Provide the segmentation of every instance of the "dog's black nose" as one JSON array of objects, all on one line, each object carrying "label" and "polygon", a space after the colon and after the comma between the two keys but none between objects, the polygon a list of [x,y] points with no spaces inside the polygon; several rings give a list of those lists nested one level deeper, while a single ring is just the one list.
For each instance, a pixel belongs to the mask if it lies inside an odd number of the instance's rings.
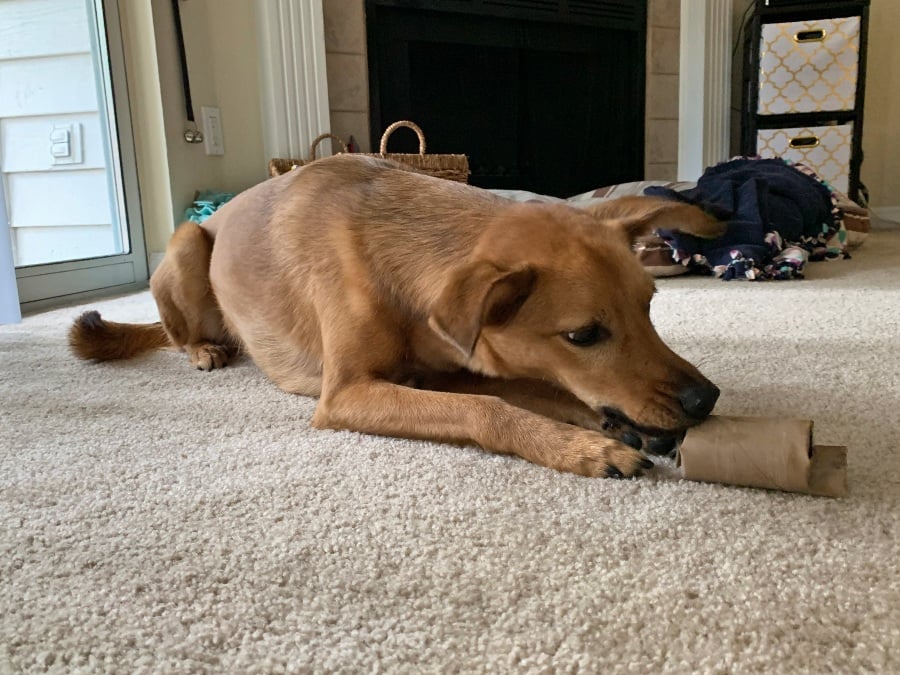
[{"label": "dog's black nose", "polygon": [[715,385],[709,384],[704,385],[690,385],[683,388],[679,394],[679,400],[685,413],[692,418],[700,420],[704,419],[710,414],[714,407],[720,394],[720,390]]}]

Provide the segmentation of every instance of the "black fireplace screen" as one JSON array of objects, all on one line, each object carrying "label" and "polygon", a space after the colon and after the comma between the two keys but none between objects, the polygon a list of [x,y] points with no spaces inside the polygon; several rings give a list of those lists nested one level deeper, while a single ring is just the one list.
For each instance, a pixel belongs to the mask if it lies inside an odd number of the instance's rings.
[{"label": "black fireplace screen", "polygon": [[[371,139],[376,148],[384,128],[397,119],[411,119],[424,129],[430,153],[467,153],[472,173],[470,183],[483,187],[519,189],[566,197],[601,186],[643,178],[646,21],[646,0],[367,0]],[[391,136],[391,152],[417,152],[417,139],[401,130]]]}]

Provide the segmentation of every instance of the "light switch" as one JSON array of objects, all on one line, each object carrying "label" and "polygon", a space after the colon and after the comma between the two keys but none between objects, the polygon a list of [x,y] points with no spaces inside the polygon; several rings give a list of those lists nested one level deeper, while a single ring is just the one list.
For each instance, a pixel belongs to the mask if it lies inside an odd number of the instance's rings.
[{"label": "light switch", "polygon": [[68,129],[54,128],[51,133],[50,137],[51,143],[51,155],[57,160],[64,158],[69,158],[71,155],[71,131]]},{"label": "light switch", "polygon": [[224,143],[221,119],[221,114],[219,108],[215,107],[201,106],[201,115],[203,127],[204,145],[205,151],[207,155],[224,155]]},{"label": "light switch", "polygon": [[83,162],[82,142],[81,123],[76,123],[52,125],[50,136],[50,152],[53,165],[79,164]]}]

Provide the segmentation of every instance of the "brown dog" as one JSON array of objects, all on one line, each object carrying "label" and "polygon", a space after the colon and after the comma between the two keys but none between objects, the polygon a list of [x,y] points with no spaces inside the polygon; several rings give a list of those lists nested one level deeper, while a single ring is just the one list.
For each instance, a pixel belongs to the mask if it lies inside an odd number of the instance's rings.
[{"label": "brown dog", "polygon": [[630,476],[653,464],[633,448],[599,433],[607,416],[652,435],[672,434],[700,421],[712,411],[719,390],[662,342],[648,318],[654,284],[629,249],[634,237],[651,227],[680,226],[703,236],[718,233],[720,224],[693,206],[641,197],[619,199],[587,213],[564,205],[511,202],[483,190],[411,172],[391,162],[341,154],[265,182],[237,196],[201,226],[188,222],[178,228],[150,284],[162,324],[137,325],[106,322],[95,311],[84,314],[72,327],[69,339],[76,356],[98,360],[128,358],[146,350],[174,346],[186,351],[193,366],[205,370],[224,366],[232,354],[243,349],[283,391],[319,397],[313,426],[412,438],[474,443],[491,452],[514,454],[547,467],[592,476]]}]

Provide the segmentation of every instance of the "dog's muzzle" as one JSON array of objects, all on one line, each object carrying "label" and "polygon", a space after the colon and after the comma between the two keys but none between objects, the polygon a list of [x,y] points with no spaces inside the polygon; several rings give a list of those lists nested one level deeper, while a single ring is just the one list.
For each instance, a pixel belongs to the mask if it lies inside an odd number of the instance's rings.
[{"label": "dog's muzzle", "polygon": [[[670,452],[680,434],[678,430],[641,425],[618,409],[610,407],[604,407],[597,411],[605,416],[604,430],[608,433],[617,430],[622,441],[631,446],[640,449],[643,444],[639,436],[644,436],[656,442],[657,446],[648,449],[657,454],[666,454]],[[720,395],[720,389],[711,383],[686,385],[678,394],[678,401],[687,419],[697,423],[707,418],[714,408]],[[693,425],[689,422],[686,426]]]}]

